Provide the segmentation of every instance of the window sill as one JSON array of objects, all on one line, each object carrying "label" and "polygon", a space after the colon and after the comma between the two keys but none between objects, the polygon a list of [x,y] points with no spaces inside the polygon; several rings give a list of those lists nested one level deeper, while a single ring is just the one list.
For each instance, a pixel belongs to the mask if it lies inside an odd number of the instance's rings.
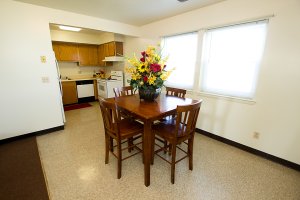
[{"label": "window sill", "polygon": [[256,101],[252,99],[248,99],[235,97],[222,95],[209,93],[203,92],[194,92],[192,93],[196,95],[197,96],[204,96],[209,98],[220,99],[236,102],[241,103],[243,103],[247,104],[252,105],[256,104]]}]

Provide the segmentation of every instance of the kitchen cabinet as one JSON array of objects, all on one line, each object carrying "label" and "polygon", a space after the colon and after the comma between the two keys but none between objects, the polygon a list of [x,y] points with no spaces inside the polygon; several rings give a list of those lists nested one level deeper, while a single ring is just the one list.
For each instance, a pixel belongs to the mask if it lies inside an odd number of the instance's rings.
[{"label": "kitchen cabinet", "polygon": [[105,57],[118,56],[122,56],[123,54],[123,43],[121,42],[112,41],[112,42],[105,43],[100,45],[84,44],[71,43],[63,42],[52,42],[53,49],[57,60],[60,61],[79,62],[79,66],[112,66],[114,62],[104,62]]},{"label": "kitchen cabinet", "polygon": [[104,50],[104,44],[102,44],[98,46],[98,62],[99,66],[105,66],[105,62],[103,61],[105,57]]},{"label": "kitchen cabinet", "polygon": [[114,64],[111,62],[105,62],[103,61],[107,55],[107,50],[104,50],[108,48],[109,47],[105,44],[101,44],[100,46],[99,44],[98,51],[98,60],[99,66],[111,66]]},{"label": "kitchen cabinet", "polygon": [[53,45],[53,49],[55,53],[56,58],[58,61],[62,61],[77,62],[79,61],[78,51],[78,47],[77,44],[73,43],[55,42],[53,42],[52,45]]},{"label": "kitchen cabinet", "polygon": [[76,82],[74,81],[64,81],[62,82],[63,98],[63,105],[78,103],[77,92]]},{"label": "kitchen cabinet", "polygon": [[79,66],[98,66],[98,45],[79,44],[78,44],[79,60]]},{"label": "kitchen cabinet", "polygon": [[105,57],[112,56],[123,56],[123,43],[121,42],[111,41],[113,42],[105,43],[104,46]]},{"label": "kitchen cabinet", "polygon": [[112,66],[113,64],[113,62],[104,62],[102,61],[106,58],[104,57],[115,56],[122,56],[123,54],[123,43],[121,42],[111,41],[113,42],[106,43],[99,45],[98,50],[99,65],[102,66]]}]

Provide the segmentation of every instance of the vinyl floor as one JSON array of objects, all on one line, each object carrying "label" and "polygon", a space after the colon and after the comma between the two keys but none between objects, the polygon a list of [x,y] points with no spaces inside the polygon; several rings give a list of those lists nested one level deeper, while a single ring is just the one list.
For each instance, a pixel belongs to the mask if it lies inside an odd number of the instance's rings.
[{"label": "vinyl floor", "polygon": [[144,186],[144,173],[141,154],[123,161],[122,175],[121,179],[117,179],[117,161],[110,153],[109,165],[104,163],[104,132],[100,109],[95,101],[91,107],[66,112],[67,123],[64,130],[40,136],[37,139],[42,163],[47,181],[48,188],[51,200],[90,200],[103,199],[108,200],[129,199],[133,200],[138,199],[156,199],[165,200],[169,199],[192,200],[263,200],[267,199],[278,200],[300,200],[300,172],[246,152],[196,133],[194,144],[194,170],[189,172],[187,159],[176,164],[175,185],[170,184],[170,165],[158,157],[155,157],[154,164],[151,168],[151,184],[148,188]]}]

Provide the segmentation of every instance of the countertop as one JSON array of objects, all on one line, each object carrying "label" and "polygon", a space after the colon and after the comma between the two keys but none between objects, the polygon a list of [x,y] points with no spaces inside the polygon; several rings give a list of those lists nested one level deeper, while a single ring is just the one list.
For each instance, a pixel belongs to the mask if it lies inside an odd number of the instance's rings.
[{"label": "countertop", "polygon": [[62,82],[79,81],[86,80],[96,80],[101,78],[91,77],[89,78],[79,78],[65,79],[61,79]]}]

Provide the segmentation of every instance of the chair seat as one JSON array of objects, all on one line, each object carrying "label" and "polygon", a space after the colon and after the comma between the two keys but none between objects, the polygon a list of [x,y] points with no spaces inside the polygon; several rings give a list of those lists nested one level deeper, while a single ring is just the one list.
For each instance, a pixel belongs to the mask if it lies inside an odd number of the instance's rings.
[{"label": "chair seat", "polygon": [[153,125],[153,128],[152,128],[156,135],[160,136],[160,137],[169,141],[173,141],[174,139],[181,140],[182,130],[182,126],[179,126],[179,128],[178,133],[177,131],[175,136],[176,125],[176,121],[171,119],[172,120],[167,120]]},{"label": "chair seat", "polygon": [[125,118],[126,119],[122,119],[119,123],[119,125],[120,135],[121,139],[128,138],[133,136],[137,134],[137,132],[143,132],[143,125],[140,123],[136,121],[131,119]]}]

